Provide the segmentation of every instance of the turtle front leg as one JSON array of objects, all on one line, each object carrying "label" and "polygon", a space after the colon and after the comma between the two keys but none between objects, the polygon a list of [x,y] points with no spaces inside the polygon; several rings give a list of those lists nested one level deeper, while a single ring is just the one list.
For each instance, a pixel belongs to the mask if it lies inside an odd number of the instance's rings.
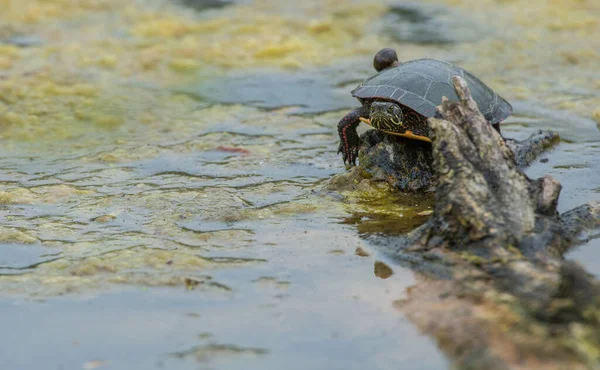
[{"label": "turtle front leg", "polygon": [[368,109],[364,106],[363,106],[352,111],[342,118],[338,125],[338,133],[340,138],[340,142],[337,154],[342,153],[344,162],[345,164],[356,165],[356,159],[358,155],[358,151],[360,142],[358,134],[356,130],[360,122],[360,117],[368,118],[369,114]]},{"label": "turtle front leg", "polygon": [[501,132],[500,127],[500,123],[495,123],[491,125],[493,126],[492,127],[504,138]]}]

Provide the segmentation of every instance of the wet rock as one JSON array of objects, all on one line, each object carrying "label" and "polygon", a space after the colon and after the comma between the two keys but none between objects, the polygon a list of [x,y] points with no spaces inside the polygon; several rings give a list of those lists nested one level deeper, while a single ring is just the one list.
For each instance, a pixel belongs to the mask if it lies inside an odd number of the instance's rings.
[{"label": "wet rock", "polygon": [[433,174],[433,160],[430,143],[413,140],[407,140],[375,130],[369,130],[361,136],[362,144],[360,149],[359,160],[360,165],[369,176],[371,181],[382,182],[388,182],[392,187],[404,191],[433,191],[435,187],[435,178]]},{"label": "wet rock", "polygon": [[380,261],[376,261],[374,265],[374,275],[382,279],[386,279],[393,275],[393,270],[386,264]]},{"label": "wet rock", "polygon": [[365,172],[361,166],[351,167],[351,169],[344,173],[333,176],[325,187],[325,190],[342,192],[349,191],[362,191],[369,192],[377,189],[376,184],[370,180],[370,174]]},{"label": "wet rock", "polygon": [[[328,185],[329,190],[345,191],[354,190],[364,190],[372,187],[374,183],[387,183],[393,188],[405,192],[430,192],[435,191],[437,180],[434,170],[434,161],[431,144],[415,140],[410,140],[380,132],[376,130],[368,130],[361,137],[361,145],[359,153],[359,165],[347,172],[334,176]],[[525,168],[533,161],[560,141],[558,134],[552,131],[545,131],[541,130],[522,141],[507,139],[506,144],[513,151],[514,161],[519,168]]]}]

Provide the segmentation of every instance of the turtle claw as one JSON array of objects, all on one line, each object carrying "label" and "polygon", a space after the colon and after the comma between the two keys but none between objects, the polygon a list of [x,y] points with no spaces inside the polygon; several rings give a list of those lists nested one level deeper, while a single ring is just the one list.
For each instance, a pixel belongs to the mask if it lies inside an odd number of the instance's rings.
[{"label": "turtle claw", "polygon": [[356,160],[358,156],[358,147],[351,147],[350,149],[349,147],[348,164],[352,166],[356,166]]},{"label": "turtle claw", "polygon": [[338,147],[338,154],[342,153],[344,164],[348,164],[351,166],[355,166],[360,144],[360,140],[358,135],[356,129],[360,122],[360,117],[368,117],[367,107],[363,106],[356,109],[346,115],[338,124],[338,132],[340,139],[340,143]]},{"label": "turtle claw", "polygon": [[358,146],[352,146],[348,148],[346,147],[345,146],[343,142],[340,142],[338,149],[337,154],[342,153],[342,157],[345,165],[354,166],[356,166],[356,160],[358,156]]}]

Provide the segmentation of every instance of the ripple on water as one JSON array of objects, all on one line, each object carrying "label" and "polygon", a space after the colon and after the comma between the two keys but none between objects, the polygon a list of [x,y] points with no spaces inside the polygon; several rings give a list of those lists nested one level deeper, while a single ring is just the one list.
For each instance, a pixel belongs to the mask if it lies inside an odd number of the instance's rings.
[{"label": "ripple on water", "polygon": [[[278,108],[291,107],[289,112],[298,114],[319,113],[357,106],[357,101],[349,94],[349,90],[338,86],[344,81],[356,79],[354,69],[349,67],[348,63],[342,63],[341,66],[297,71],[292,74],[283,72],[255,69],[250,72],[246,71],[239,72],[235,71],[224,77],[203,81],[199,84],[179,88],[178,90],[198,99],[211,102],[243,104],[257,107],[274,109]],[[369,76],[364,75],[360,81]]]},{"label": "ripple on water", "polygon": [[[196,368],[198,360],[218,369],[258,368],[441,369],[448,365],[432,343],[401,318],[392,305],[414,281],[411,271],[354,253],[366,246],[365,235],[386,238],[406,232],[426,219],[417,212],[430,210],[430,200],[416,200],[404,195],[393,198],[389,193],[329,196],[313,191],[334,174],[344,170],[337,149],[336,125],[347,109],[359,106],[349,90],[373,74],[372,55],[379,47],[393,46],[401,50],[402,60],[424,57],[466,61],[513,97],[516,113],[505,125],[507,133],[521,138],[542,127],[558,130],[566,141],[547,155],[548,164],[538,163],[528,169],[530,175],[554,174],[565,186],[560,206],[566,210],[599,194],[597,124],[571,113],[548,110],[537,102],[518,102],[519,91],[535,90],[535,63],[526,57],[548,49],[553,63],[560,59],[548,45],[565,46],[565,41],[517,37],[517,43],[484,39],[498,28],[509,37],[513,26],[486,27],[446,7],[395,3],[388,14],[374,23],[384,6],[373,2],[304,2],[256,1],[257,8],[229,12],[212,23],[185,8],[175,12],[161,1],[137,1],[134,7],[123,2],[80,1],[65,11],[75,20],[65,23],[51,3],[35,1],[13,7],[12,15],[38,16],[40,31],[49,27],[45,15],[55,18],[49,32],[64,42],[16,52],[0,62],[16,66],[16,82],[7,83],[4,70],[0,76],[9,103],[0,98],[3,141],[0,150],[1,256],[2,292],[44,297],[44,305],[0,300],[0,312],[6,318],[0,343],[8,369],[41,368],[59,364],[68,369],[103,363],[86,357],[93,353],[114,368],[143,369],[166,367],[174,370]],[[580,99],[594,98],[592,87],[571,90],[571,84],[556,83],[551,93],[574,92]],[[217,12],[226,1],[179,0],[202,11]],[[590,57],[574,68],[561,67],[555,78],[571,80],[573,70],[593,77],[584,68]],[[294,69],[249,69],[257,65],[285,65]],[[268,12],[279,6],[293,13],[290,18]],[[107,6],[101,14],[78,17],[78,13]],[[318,63],[333,62],[324,68],[300,64],[296,59]],[[211,65],[245,68],[217,72]],[[502,2],[487,2],[494,16]],[[260,33],[255,40],[247,40],[253,31]],[[583,163],[587,168],[563,167]]]},{"label": "ripple on water", "polygon": [[478,41],[491,35],[495,32],[488,26],[476,21],[463,11],[448,6],[408,2],[406,3],[392,5],[389,12],[382,20],[382,32],[396,42],[439,45]]}]

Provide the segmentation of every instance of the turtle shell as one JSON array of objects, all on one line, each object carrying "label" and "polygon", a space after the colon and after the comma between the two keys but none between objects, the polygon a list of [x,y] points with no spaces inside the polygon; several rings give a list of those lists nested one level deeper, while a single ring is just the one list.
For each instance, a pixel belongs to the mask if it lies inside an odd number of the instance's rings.
[{"label": "turtle shell", "polygon": [[410,108],[427,117],[435,116],[436,107],[441,104],[443,95],[454,102],[459,100],[453,86],[452,77],[457,75],[464,78],[479,109],[486,119],[492,123],[500,122],[512,114],[512,106],[476,77],[459,67],[446,62],[432,59],[420,59],[406,62],[398,66],[386,69],[366,80],[352,91],[352,95],[360,100],[367,99],[383,99],[395,101]]}]

